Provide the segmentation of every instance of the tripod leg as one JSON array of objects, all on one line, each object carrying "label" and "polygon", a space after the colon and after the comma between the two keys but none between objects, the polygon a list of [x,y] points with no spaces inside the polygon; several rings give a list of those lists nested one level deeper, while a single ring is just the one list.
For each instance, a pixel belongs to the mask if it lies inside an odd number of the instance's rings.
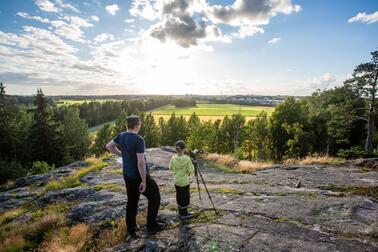
[{"label": "tripod leg", "polygon": [[208,190],[207,186],[203,178],[202,174],[198,168],[198,172],[202,181],[202,183],[203,183],[208,196],[214,210],[217,215],[218,213],[218,211],[216,209],[210,194]]},{"label": "tripod leg", "polygon": [[197,163],[194,163],[195,169],[195,173],[197,185],[199,195],[199,199],[200,201],[202,200],[201,197],[200,188],[198,174],[198,168]]}]

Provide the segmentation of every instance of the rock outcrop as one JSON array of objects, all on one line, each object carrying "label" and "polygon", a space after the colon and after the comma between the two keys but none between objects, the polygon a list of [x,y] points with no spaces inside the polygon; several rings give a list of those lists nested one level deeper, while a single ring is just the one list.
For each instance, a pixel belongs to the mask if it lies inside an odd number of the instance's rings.
[{"label": "rock outcrop", "polygon": [[[170,148],[154,148],[147,151],[148,163],[152,174],[160,188],[162,201],[159,219],[169,225],[165,230],[153,236],[146,236],[144,224],[138,232],[140,238],[119,244],[107,251],[378,251],[378,170],[378,159],[360,160],[339,165],[310,165],[302,166],[276,165],[264,170],[248,174],[230,173],[223,172],[205,161],[201,160],[200,168],[219,214],[214,212],[201,183],[201,201],[196,190],[191,193],[191,203],[198,218],[186,223],[180,223],[175,210],[176,202],[172,173],[166,168],[173,153]],[[78,163],[58,169],[53,173],[45,175],[36,175],[17,180],[18,187],[9,191],[0,193],[0,212],[35,202],[39,207],[56,202],[65,202],[73,205],[67,215],[69,223],[98,223],[115,220],[125,215],[125,206],[127,201],[122,174],[121,165],[116,158],[110,158],[107,167],[97,172],[90,172],[80,179],[82,184],[76,187],[43,193],[38,186],[47,183],[49,179],[67,176],[75,170],[88,164]],[[140,213],[147,209],[147,200],[142,196],[140,202]],[[194,177],[191,186],[195,190],[196,184]]]}]

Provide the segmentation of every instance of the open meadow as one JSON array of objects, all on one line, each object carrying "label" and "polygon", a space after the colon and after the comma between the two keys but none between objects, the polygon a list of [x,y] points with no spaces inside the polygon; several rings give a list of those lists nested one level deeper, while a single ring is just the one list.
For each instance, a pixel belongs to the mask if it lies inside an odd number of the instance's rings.
[{"label": "open meadow", "polygon": [[178,108],[172,105],[164,106],[150,111],[154,116],[157,121],[162,116],[165,120],[169,119],[170,115],[174,112],[178,115],[183,115],[187,120],[193,112],[197,114],[201,119],[205,121],[221,119],[226,115],[231,116],[231,115],[240,113],[245,116],[247,120],[253,119],[255,117],[262,111],[266,111],[270,115],[273,111],[275,107],[261,106],[249,106],[245,105],[225,104],[216,104],[202,103],[197,105],[194,107],[188,107]]}]

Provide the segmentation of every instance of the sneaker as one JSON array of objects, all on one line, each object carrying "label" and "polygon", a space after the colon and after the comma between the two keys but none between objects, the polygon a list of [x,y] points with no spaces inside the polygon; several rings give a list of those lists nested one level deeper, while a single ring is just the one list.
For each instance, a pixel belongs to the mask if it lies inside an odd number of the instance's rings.
[{"label": "sneaker", "polygon": [[160,223],[156,223],[156,224],[152,226],[148,226],[147,229],[147,233],[151,235],[161,231],[165,229],[164,228],[167,226],[164,224]]},{"label": "sneaker", "polygon": [[128,233],[128,234],[125,241],[128,242],[139,238],[137,234],[135,233],[137,232],[131,232],[133,233]]},{"label": "sneaker", "polygon": [[194,217],[194,213],[192,212],[185,212],[187,213],[180,214],[180,218],[182,219],[186,219],[193,218]]}]

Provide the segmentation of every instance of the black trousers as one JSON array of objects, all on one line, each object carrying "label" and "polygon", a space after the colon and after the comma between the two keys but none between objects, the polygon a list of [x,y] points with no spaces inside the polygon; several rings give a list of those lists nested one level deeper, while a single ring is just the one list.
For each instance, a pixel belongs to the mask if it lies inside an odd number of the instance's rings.
[{"label": "black trousers", "polygon": [[[135,232],[136,226],[136,217],[138,209],[138,204],[140,196],[139,188],[141,181],[141,179],[132,178],[124,176],[125,181],[127,190],[127,198],[128,196],[126,211],[126,220],[127,230],[129,234]],[[146,189],[144,193],[142,193],[148,200],[147,226],[154,226],[156,223],[156,219],[160,205],[160,194],[159,189],[155,181],[148,175],[146,177]]]},{"label": "black trousers", "polygon": [[176,191],[176,197],[177,203],[180,208],[187,208],[190,203],[190,185],[184,186],[179,186],[175,185]]}]

